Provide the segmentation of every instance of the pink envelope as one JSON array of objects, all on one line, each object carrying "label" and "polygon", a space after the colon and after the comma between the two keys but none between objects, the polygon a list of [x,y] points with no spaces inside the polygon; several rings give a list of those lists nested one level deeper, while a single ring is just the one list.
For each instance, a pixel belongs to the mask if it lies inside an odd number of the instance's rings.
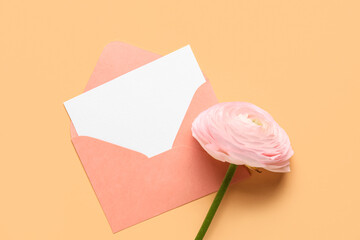
[{"label": "pink envelope", "polygon": [[[85,136],[78,136],[74,127],[71,122],[71,133],[72,141],[104,212],[113,232],[116,232],[172,209],[217,191],[228,168],[228,164],[215,160],[205,152],[191,134],[191,123],[199,113],[218,102],[209,82],[207,81],[196,91],[179,130],[171,150],[162,153],[153,157],[149,158],[142,154],[104,141]],[[154,60],[161,56],[121,42],[112,42],[105,47],[85,89],[87,91]],[[240,165],[233,179],[233,183],[249,176],[248,170]]]}]

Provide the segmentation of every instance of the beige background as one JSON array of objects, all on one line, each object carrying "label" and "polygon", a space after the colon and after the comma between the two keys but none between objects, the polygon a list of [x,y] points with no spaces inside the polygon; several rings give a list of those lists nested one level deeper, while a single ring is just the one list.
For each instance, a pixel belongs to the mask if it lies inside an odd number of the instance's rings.
[{"label": "beige background", "polygon": [[209,78],[220,101],[250,101],[269,111],[290,135],[295,152],[292,162],[292,172],[283,176],[271,173],[255,174],[252,178],[230,188],[206,237],[212,239],[360,239],[360,207],[359,178],[360,114],[359,34],[360,10],[359,1],[313,1],[274,0],[270,1],[181,1],[75,1],[71,0],[53,1],[44,0],[20,1],[0,0],[0,125],[0,239],[34,239],[38,240],[59,239],[193,239],[214,196],[208,196],[115,234],[112,233],[70,141],[69,120],[62,103],[82,92],[104,46],[111,41],[120,40],[160,54],[168,53],[190,43],[202,69]]}]

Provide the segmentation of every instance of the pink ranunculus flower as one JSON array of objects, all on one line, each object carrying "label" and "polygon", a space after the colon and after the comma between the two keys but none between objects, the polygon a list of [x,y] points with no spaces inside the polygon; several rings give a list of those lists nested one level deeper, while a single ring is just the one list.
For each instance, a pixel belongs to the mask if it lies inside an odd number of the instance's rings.
[{"label": "pink ranunculus flower", "polygon": [[201,113],[194,121],[192,125],[192,134],[206,151],[213,157],[218,160],[231,163],[238,165],[245,165],[249,167],[262,168],[275,172],[290,172],[289,160],[293,153],[289,138],[285,131],[277,124],[270,114],[258,107],[250,103],[242,102],[225,102],[213,106]]}]

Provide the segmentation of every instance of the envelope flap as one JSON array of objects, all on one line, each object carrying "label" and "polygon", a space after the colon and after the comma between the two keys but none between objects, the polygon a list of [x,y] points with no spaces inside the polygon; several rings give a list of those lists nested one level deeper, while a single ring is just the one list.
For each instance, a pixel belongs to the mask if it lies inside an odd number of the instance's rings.
[{"label": "envelope flap", "polygon": [[101,54],[93,72],[85,88],[84,92],[88,91],[113,79],[124,74],[142,66],[157,59],[162,56],[122,42],[111,42],[106,46]]}]

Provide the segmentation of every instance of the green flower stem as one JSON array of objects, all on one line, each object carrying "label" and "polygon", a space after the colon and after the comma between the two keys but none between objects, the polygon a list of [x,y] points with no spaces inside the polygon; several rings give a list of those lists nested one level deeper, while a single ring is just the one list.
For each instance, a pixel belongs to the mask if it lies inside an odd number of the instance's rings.
[{"label": "green flower stem", "polygon": [[200,229],[195,239],[196,240],[202,240],[205,235],[218,208],[229,185],[237,167],[238,166],[234,164],[230,164],[224,179],[216,195],[208,212]]}]

